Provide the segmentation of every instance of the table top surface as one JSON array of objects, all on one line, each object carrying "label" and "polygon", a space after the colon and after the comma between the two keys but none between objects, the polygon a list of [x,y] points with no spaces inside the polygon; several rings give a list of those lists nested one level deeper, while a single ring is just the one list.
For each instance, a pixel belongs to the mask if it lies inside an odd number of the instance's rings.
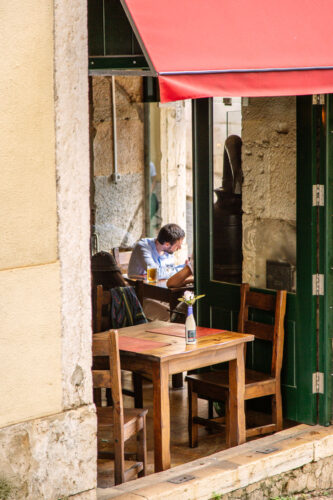
[{"label": "table top surface", "polygon": [[184,290],[194,290],[194,285],[192,284],[187,285],[182,287],[172,288],[167,287],[167,279],[160,279],[155,282],[148,282],[146,278],[146,275],[138,275],[132,276],[130,279],[125,273],[123,276],[128,282],[132,282],[134,285],[137,281],[141,281],[144,285],[152,286],[153,287],[166,289],[171,291],[172,292],[180,292]]},{"label": "table top surface", "polygon": [[[185,344],[185,338],[180,335],[180,329],[185,329],[184,325],[159,321],[154,321],[149,323],[118,329],[120,354],[124,353],[135,356],[157,360],[166,360],[181,356],[194,355],[198,355],[202,352],[235,346],[247,342],[254,341],[254,336],[250,334],[245,334],[223,330],[212,329],[211,335],[208,328],[202,328],[202,336],[198,336],[196,344]],[[102,332],[94,334],[94,339],[103,339],[107,336],[107,332]],[[158,332],[154,332],[154,330],[161,330],[165,333]]]}]

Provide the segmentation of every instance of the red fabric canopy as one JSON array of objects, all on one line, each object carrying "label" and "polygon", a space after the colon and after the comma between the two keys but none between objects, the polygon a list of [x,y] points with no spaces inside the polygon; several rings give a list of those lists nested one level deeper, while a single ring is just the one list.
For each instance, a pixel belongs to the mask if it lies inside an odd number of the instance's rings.
[{"label": "red fabric canopy", "polygon": [[159,78],[161,102],[190,98],[217,96],[267,96],[328,93],[333,92],[333,30],[331,26],[333,15],[333,0],[135,0],[121,0],[142,43],[152,66]]}]

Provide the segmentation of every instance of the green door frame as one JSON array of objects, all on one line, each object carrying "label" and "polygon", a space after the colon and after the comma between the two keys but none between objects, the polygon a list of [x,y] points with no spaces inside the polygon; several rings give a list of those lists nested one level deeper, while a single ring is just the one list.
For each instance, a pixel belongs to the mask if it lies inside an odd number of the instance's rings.
[{"label": "green door frame", "polygon": [[327,425],[333,423],[333,386],[332,382],[333,366],[333,95],[326,95],[326,150],[325,152],[326,166],[324,178],[325,192],[324,223],[324,266],[323,271],[325,279],[324,312],[324,319],[323,338],[320,344],[319,358],[324,375],[324,382],[325,390],[324,394],[319,396],[319,419],[327,422]]},{"label": "green door frame", "polygon": [[[311,96],[297,98],[297,294],[288,294],[286,321],[285,326],[286,331],[284,365],[282,380],[284,400],[285,416],[296,421],[311,424],[329,425],[332,413],[331,382],[332,355],[331,347],[332,313],[333,298],[332,291],[332,167],[328,168],[332,154],[332,137],[322,128],[318,129],[318,108],[312,106]],[[212,210],[213,206],[212,173],[213,144],[212,129],[212,99],[196,99],[192,107],[193,144],[194,252],[196,275],[196,293],[205,293],[207,297],[198,303],[197,314],[197,322],[201,325],[223,327],[227,329],[237,329],[237,317],[239,305],[239,286],[234,284],[220,283],[212,280]],[[318,299],[312,295],[312,274],[317,273],[317,214],[319,223],[320,261],[321,270],[330,280],[325,280],[326,294]],[[312,207],[312,185],[318,183],[318,160],[320,164],[319,172],[320,182],[325,184],[327,204],[325,208],[320,207],[318,216],[317,207]],[[312,374],[317,371],[324,372],[325,386],[325,394],[312,394]],[[260,367],[265,356],[262,350],[253,348],[251,366]],[[327,123],[328,130],[333,130],[332,100],[328,100]],[[319,328],[317,328],[317,300],[320,306],[319,315]],[[320,135],[319,150],[314,146]],[[329,136],[329,141],[325,141],[325,135]]]}]

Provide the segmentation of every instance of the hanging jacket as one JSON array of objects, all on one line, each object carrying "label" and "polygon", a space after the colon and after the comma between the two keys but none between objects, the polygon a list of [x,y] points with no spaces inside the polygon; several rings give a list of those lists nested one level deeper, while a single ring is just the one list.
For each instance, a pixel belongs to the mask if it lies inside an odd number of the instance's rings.
[{"label": "hanging jacket", "polygon": [[111,295],[111,308],[110,312],[111,326],[113,328],[119,328],[147,323],[147,321],[141,305],[132,286],[128,286],[126,287],[117,287],[110,289]]}]

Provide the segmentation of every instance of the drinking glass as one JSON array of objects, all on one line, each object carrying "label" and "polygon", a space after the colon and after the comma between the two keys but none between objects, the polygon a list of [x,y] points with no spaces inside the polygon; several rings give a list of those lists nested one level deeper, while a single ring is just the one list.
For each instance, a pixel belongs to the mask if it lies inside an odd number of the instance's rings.
[{"label": "drinking glass", "polygon": [[147,266],[147,281],[151,283],[156,282],[157,280],[157,267],[155,266]]}]

